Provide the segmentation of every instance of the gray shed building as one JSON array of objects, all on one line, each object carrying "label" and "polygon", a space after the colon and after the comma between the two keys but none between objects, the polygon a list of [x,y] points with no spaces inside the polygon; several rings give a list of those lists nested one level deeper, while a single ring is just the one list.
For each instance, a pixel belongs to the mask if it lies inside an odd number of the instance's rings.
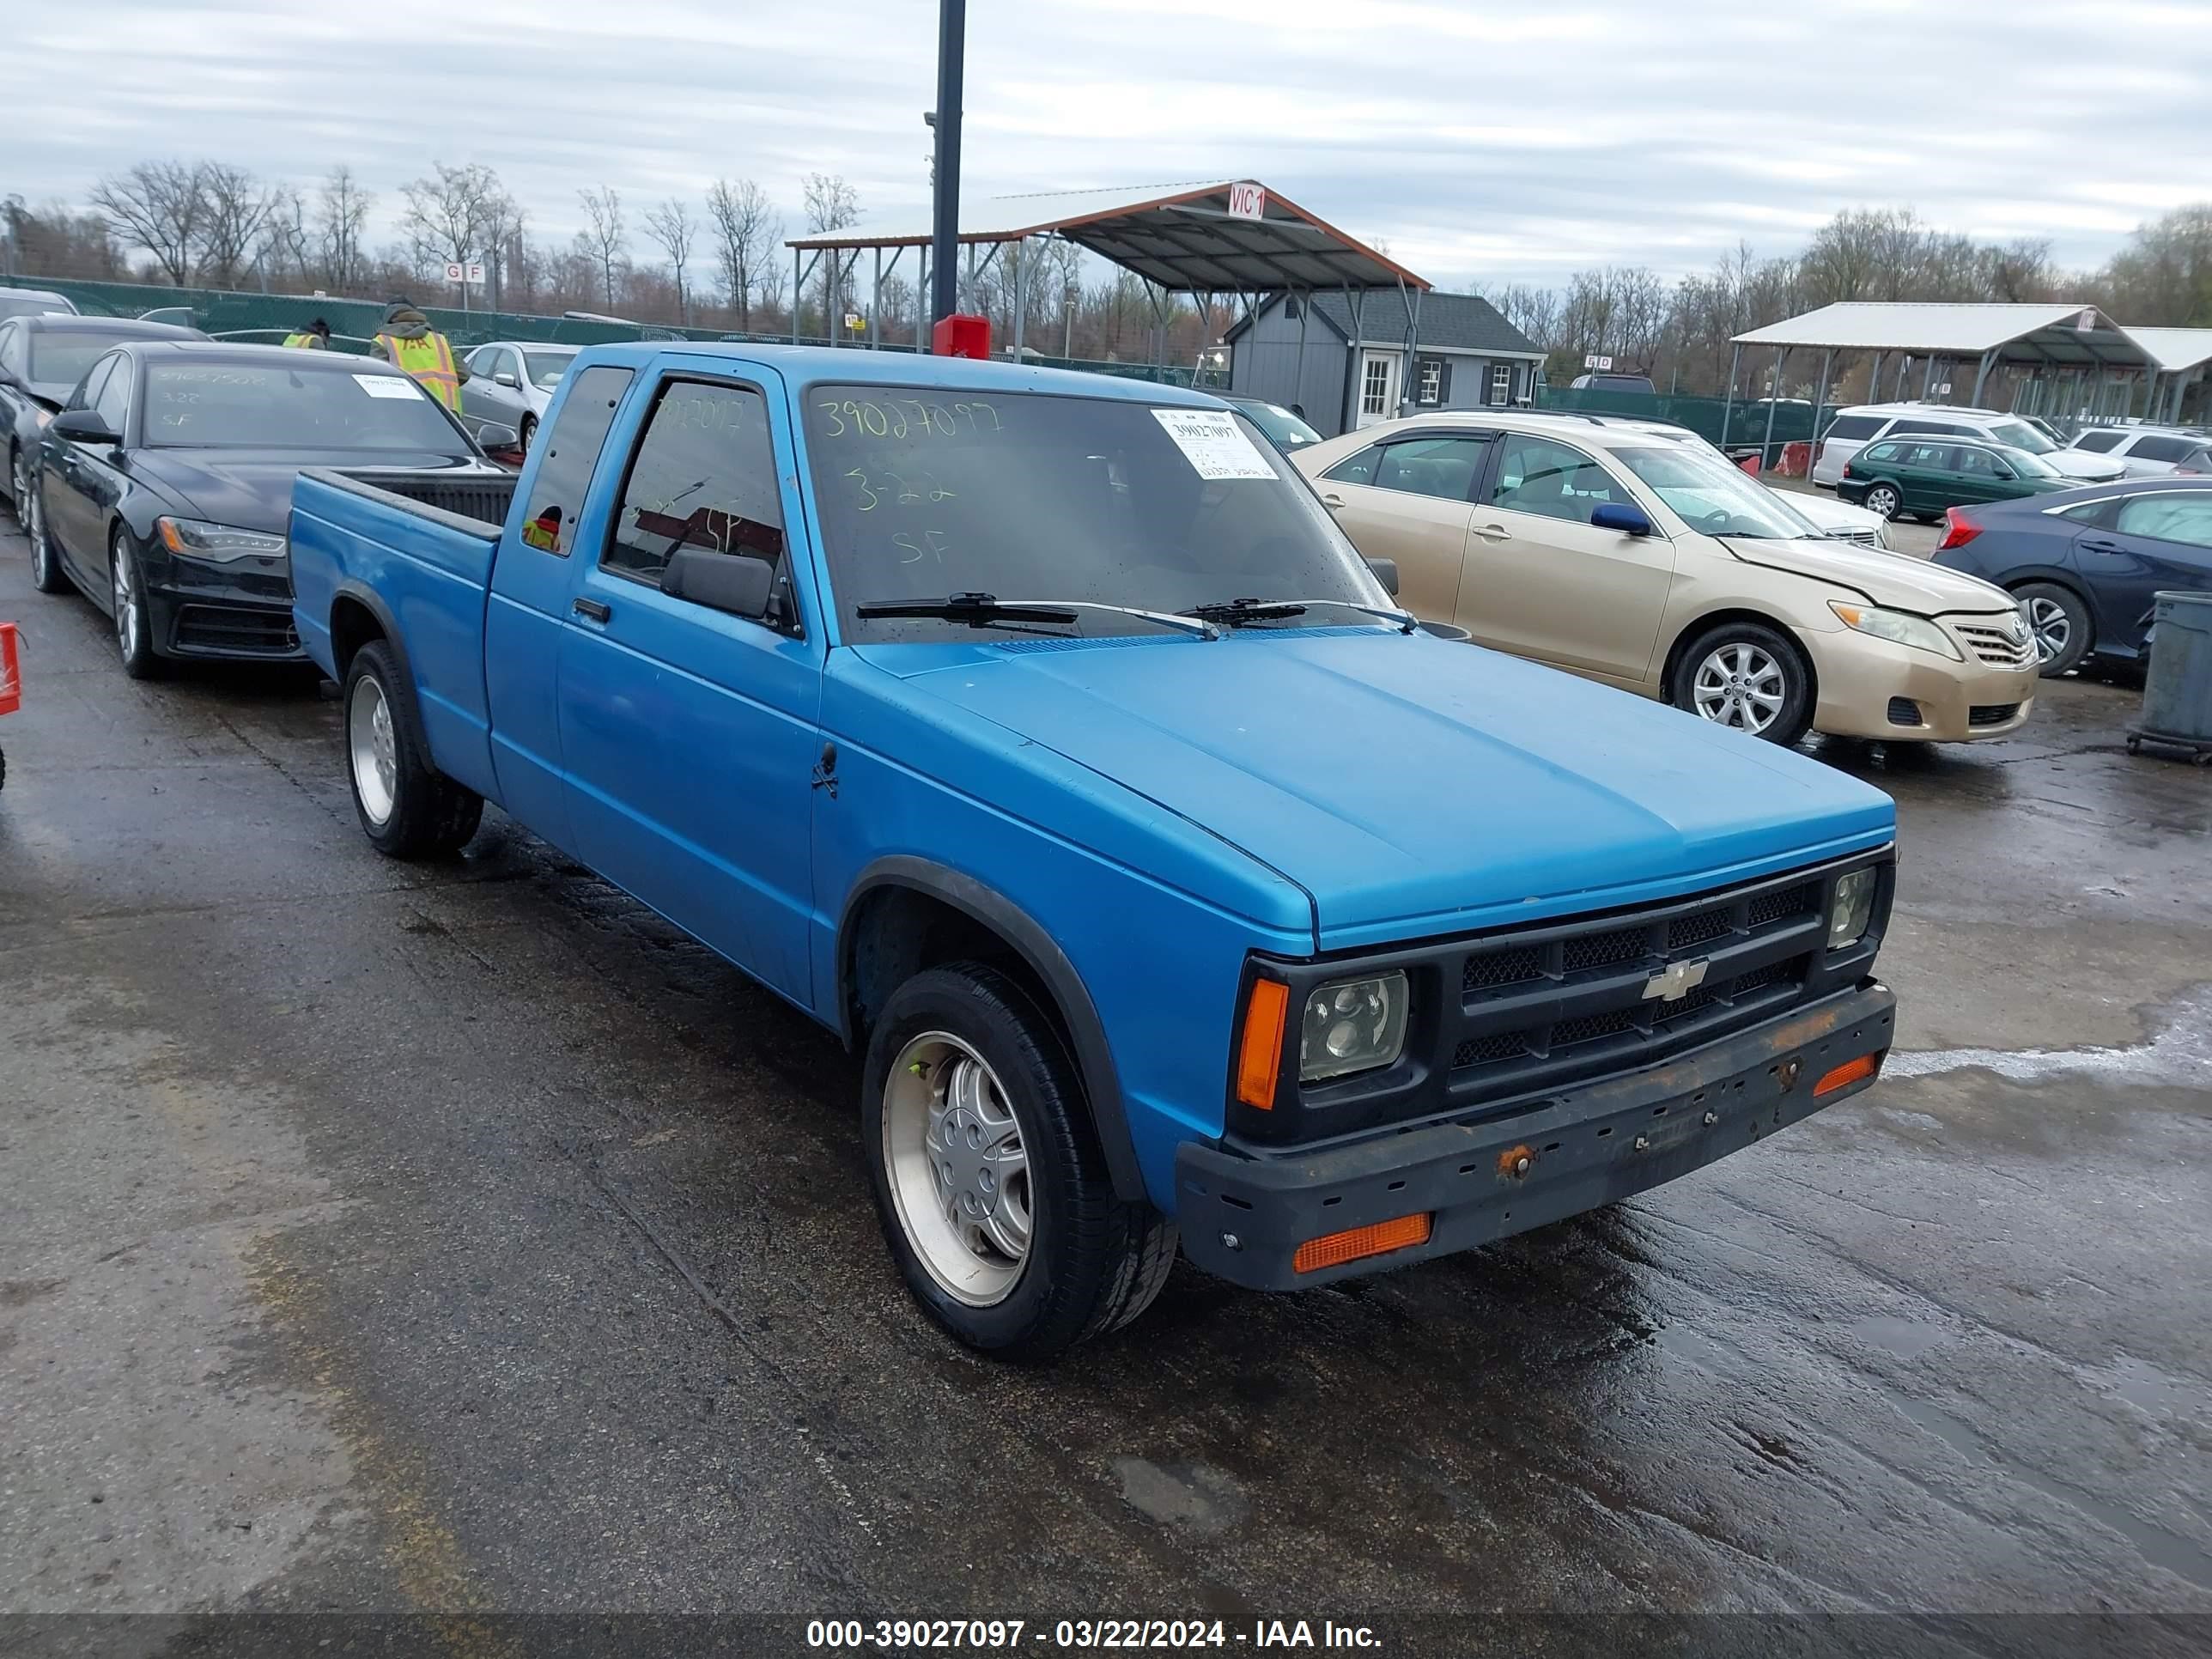
[{"label": "gray shed building", "polygon": [[1300,409],[1307,421],[1327,437],[1404,412],[1517,404],[1529,401],[1545,353],[1480,297],[1432,291],[1419,296],[1415,371],[1409,382],[1404,368],[1409,316],[1398,292],[1371,292],[1351,301],[1340,290],[1276,294],[1229,331],[1231,392]]}]

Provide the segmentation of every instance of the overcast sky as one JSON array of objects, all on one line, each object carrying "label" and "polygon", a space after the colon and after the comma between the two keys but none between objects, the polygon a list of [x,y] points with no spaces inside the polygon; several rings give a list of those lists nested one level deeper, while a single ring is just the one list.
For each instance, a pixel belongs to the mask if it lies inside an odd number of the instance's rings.
[{"label": "overcast sky", "polygon": [[[1779,254],[1844,205],[1908,204],[1936,225],[1989,237],[2046,236],[2065,264],[2097,264],[2142,219],[2212,191],[2212,0],[969,0],[966,195],[1251,176],[1441,283],[1554,280],[1587,263],[1647,264],[1669,275],[1705,265],[1739,238]],[[815,169],[846,175],[869,214],[906,208],[926,218],[927,134],[919,118],[934,94],[935,0],[839,0],[818,6],[729,0],[0,0],[0,191],[80,201],[98,174],[147,157],[216,157],[307,185],[343,160],[379,194],[379,233],[393,228],[400,185],[438,160],[489,164],[530,210],[538,234],[565,236],[579,224],[578,186],[612,184],[631,212],[672,192],[696,199],[716,174],[758,179],[798,229],[799,179]]]}]

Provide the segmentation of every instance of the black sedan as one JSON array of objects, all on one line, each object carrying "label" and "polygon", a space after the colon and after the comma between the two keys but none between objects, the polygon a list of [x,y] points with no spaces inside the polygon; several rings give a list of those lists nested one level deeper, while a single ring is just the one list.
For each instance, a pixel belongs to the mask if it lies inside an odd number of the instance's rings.
[{"label": "black sedan", "polygon": [[112,618],[124,667],[135,678],[152,678],[168,657],[301,660],[293,622],[286,538],[293,481],[302,468],[322,466],[501,475],[469,437],[421,385],[376,360],[294,349],[204,343],[130,342],[100,357],[44,432],[28,483],[27,521],[36,587],[57,594],[73,584]]},{"label": "black sedan", "polygon": [[23,480],[46,423],[58,411],[94,361],[126,339],[195,339],[205,337],[198,330],[121,319],[82,317],[71,314],[27,314],[0,319],[0,449],[4,449],[5,468],[0,468],[0,486],[21,520]]},{"label": "black sedan", "polygon": [[1949,509],[1935,562],[1993,581],[2019,597],[2031,625],[2046,678],[2065,674],[2093,657],[2110,665],[2139,661],[2155,593],[2161,589],[2212,590],[2212,478],[2130,477],[2053,495]]}]

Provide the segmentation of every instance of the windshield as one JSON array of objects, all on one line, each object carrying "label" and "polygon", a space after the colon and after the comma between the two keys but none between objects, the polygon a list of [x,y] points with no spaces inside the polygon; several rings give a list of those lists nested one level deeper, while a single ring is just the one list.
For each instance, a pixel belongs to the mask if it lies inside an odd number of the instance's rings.
[{"label": "windshield", "polygon": [[2037,477],[2057,477],[2063,476],[2057,468],[2041,459],[2040,453],[2028,453],[2020,447],[2008,445],[2002,452],[2003,459],[2021,476]]},{"label": "windshield", "polygon": [[553,389],[574,362],[576,354],[573,352],[526,350],[523,353],[527,375],[533,385],[542,389]]},{"label": "windshield", "polygon": [[37,384],[58,383],[72,386],[81,380],[96,360],[117,344],[116,336],[100,332],[45,330],[29,336],[29,380]]},{"label": "windshield", "polygon": [[1240,401],[1236,406],[1278,447],[1286,450],[1320,441],[1321,434],[1289,409],[1271,403]]},{"label": "windshield", "polygon": [[[1001,600],[1076,600],[1170,611],[1244,598],[1325,599],[1386,607],[1390,601],[1309,488],[1250,423],[1229,410],[1155,407],[1136,401],[1024,392],[983,394],[935,389],[819,386],[805,392],[809,450],[836,595],[848,639],[941,639],[961,625],[939,619],[858,619],[854,605],[986,592]],[[1086,611],[1076,625],[1082,632],[1155,632],[1138,620]],[[1329,625],[1358,623],[1352,612],[1330,611]]]},{"label": "windshield", "polygon": [[2041,432],[2024,420],[2013,419],[1994,422],[1987,428],[1988,435],[1998,443],[2036,455],[2054,453],[2059,447],[2052,442]]},{"label": "windshield", "polygon": [[240,363],[155,363],[148,368],[143,441],[154,446],[423,452],[457,458],[471,454],[468,443],[426,392],[404,376]]},{"label": "windshield", "polygon": [[1705,534],[1762,539],[1802,539],[1813,526],[1794,509],[1784,507],[1767,489],[1723,459],[1698,450],[1682,447],[1614,450],[1611,457],[1626,467],[1691,528]]}]

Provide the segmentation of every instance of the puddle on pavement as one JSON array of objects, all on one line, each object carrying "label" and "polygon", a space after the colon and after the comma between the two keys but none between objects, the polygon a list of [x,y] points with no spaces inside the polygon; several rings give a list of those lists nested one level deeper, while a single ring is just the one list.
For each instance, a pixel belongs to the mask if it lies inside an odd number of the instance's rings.
[{"label": "puddle on pavement", "polygon": [[1915,1078],[1971,1068],[1984,1069],[2016,1082],[2038,1082],[2063,1074],[2092,1076],[2101,1081],[2174,1087],[2212,1087],[2212,984],[2201,985],[2156,1011],[2152,1022],[2159,1028],[2147,1042],[2124,1047],[2039,1050],[1960,1049],[1892,1053],[1882,1066],[1885,1078]]}]

